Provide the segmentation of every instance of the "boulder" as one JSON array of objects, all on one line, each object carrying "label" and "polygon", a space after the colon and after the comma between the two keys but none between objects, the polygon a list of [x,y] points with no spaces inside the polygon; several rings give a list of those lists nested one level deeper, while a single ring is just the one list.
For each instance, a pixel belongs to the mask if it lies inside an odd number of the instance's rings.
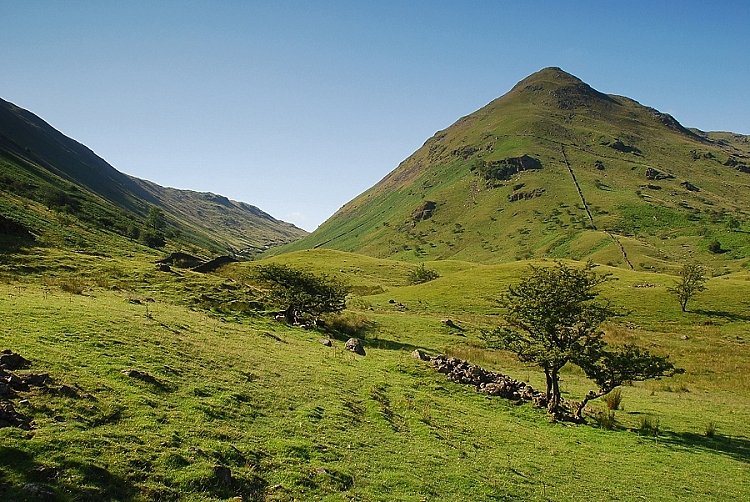
[{"label": "boulder", "polygon": [[349,338],[345,344],[345,348],[350,351],[360,355],[365,356],[366,354],[362,344],[361,340],[357,338]]},{"label": "boulder", "polygon": [[213,466],[214,477],[218,485],[222,487],[230,487],[233,483],[233,479],[231,471],[229,467],[222,465],[218,464]]},{"label": "boulder", "polygon": [[696,192],[700,191],[700,188],[687,181],[684,181],[680,183],[683,187],[690,191]]},{"label": "boulder", "polygon": [[449,319],[445,319],[441,320],[441,323],[447,327],[454,329],[462,330],[462,328],[456,324],[453,320]]},{"label": "boulder", "polygon": [[422,351],[418,349],[415,349],[412,353],[412,357],[419,360],[424,361],[430,361],[431,357],[426,354]]},{"label": "boulder", "polygon": [[12,388],[8,385],[8,383],[0,381],[0,399],[7,399],[12,397],[16,394],[15,393]]},{"label": "boulder", "polygon": [[165,264],[185,268],[193,268],[205,263],[202,259],[187,253],[179,252],[174,252],[166,257],[156,262],[158,264]]},{"label": "boulder", "polygon": [[27,360],[18,354],[14,353],[10,350],[7,349],[2,351],[0,355],[0,368],[13,371],[14,370],[22,369],[26,368],[30,365],[30,361]]},{"label": "boulder", "polygon": [[49,373],[32,374],[21,375],[20,378],[25,384],[29,386],[40,387],[45,387],[49,379]]},{"label": "boulder", "polygon": [[225,265],[229,263],[237,262],[238,260],[232,256],[224,255],[215,258],[207,262],[192,268],[193,271],[203,273],[212,272]]},{"label": "boulder", "polygon": [[646,178],[650,180],[660,180],[671,179],[675,177],[670,174],[662,172],[652,167],[648,167],[645,172]]},{"label": "boulder", "polygon": [[332,347],[332,341],[328,338],[321,338],[323,339],[319,339],[319,343],[327,347]]},{"label": "boulder", "polygon": [[640,155],[642,153],[640,149],[632,145],[628,145],[623,142],[619,139],[616,139],[613,143],[606,143],[609,147],[617,151],[625,153],[631,153],[636,155]]},{"label": "boulder", "polygon": [[17,412],[9,401],[5,401],[0,403],[0,428],[7,427],[16,427],[27,430],[31,429],[31,419]]}]

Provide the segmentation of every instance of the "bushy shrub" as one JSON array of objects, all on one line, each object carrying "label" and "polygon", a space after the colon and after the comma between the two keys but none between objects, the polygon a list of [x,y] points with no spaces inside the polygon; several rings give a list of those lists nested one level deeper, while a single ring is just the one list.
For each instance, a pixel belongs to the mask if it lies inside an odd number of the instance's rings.
[{"label": "bushy shrub", "polygon": [[725,252],[720,242],[716,240],[713,240],[708,246],[708,250],[713,253],[716,254],[720,254]]},{"label": "bushy shrub", "polygon": [[418,284],[425,283],[431,281],[440,277],[440,274],[435,270],[426,268],[425,264],[423,262],[420,266],[413,270],[409,274],[409,280],[411,284]]},{"label": "bushy shrub", "polygon": [[140,237],[142,243],[149,247],[154,248],[159,248],[163,247],[166,243],[164,236],[155,232],[149,228],[142,231]]}]

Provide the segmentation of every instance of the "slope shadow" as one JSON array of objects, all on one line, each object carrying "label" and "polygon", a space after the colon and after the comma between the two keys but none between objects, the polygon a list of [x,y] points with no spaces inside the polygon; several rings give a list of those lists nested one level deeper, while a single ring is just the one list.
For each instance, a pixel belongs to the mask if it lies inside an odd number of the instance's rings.
[{"label": "slope shadow", "polygon": [[709,452],[721,454],[742,462],[750,463],[750,439],[743,437],[732,437],[720,436],[708,437],[704,435],[688,432],[677,432],[665,431],[659,434],[659,442],[670,446],[683,447],[698,452]]},{"label": "slope shadow", "polygon": [[[64,462],[58,466],[51,466],[37,462],[33,455],[26,451],[14,447],[2,446],[0,450],[0,499],[5,500],[43,500],[47,501],[66,500],[71,493],[75,500],[126,500],[132,498],[137,492],[136,487],[125,479],[110,472],[104,468],[93,464],[70,460]],[[12,471],[21,481],[11,482],[7,479],[7,473]],[[75,484],[70,484],[69,479],[76,479]],[[78,474],[72,476],[73,471]]]},{"label": "slope shadow", "polygon": [[693,311],[694,313],[710,317],[717,317],[731,321],[750,321],[750,315],[746,315],[720,310],[713,310],[697,309]]}]

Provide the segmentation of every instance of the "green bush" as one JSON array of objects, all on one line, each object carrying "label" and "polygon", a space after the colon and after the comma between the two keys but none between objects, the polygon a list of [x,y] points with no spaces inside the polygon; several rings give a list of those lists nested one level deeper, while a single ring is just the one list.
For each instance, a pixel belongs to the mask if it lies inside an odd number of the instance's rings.
[{"label": "green bush", "polygon": [[722,247],[721,243],[719,241],[715,240],[708,245],[708,249],[711,253],[718,254],[724,253],[725,251]]},{"label": "green bush", "polygon": [[431,281],[440,277],[440,274],[435,270],[426,268],[424,262],[420,266],[413,270],[409,274],[409,282],[412,284],[418,284],[425,283]]}]

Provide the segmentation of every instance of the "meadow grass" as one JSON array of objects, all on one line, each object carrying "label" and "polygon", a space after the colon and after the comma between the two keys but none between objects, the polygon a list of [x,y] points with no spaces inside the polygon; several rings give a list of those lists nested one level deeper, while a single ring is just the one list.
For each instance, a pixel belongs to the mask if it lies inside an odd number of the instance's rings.
[{"label": "meadow grass", "polygon": [[[0,429],[0,493],[6,499],[23,498],[25,483],[48,485],[59,500],[216,500],[239,496],[249,500],[580,500],[581,493],[598,500],[746,499],[750,495],[748,422],[750,409],[744,301],[750,282],[742,275],[715,278],[685,316],[665,291],[671,276],[611,269],[617,276],[602,293],[631,312],[607,326],[608,337],[617,342],[635,341],[672,358],[688,371],[679,377],[623,387],[624,410],[617,410],[614,429],[550,423],[544,411],[479,394],[471,388],[453,383],[409,355],[415,349],[455,355],[541,386],[540,373],[502,352],[485,350],[480,332],[500,323],[501,314],[494,299],[523,273],[527,264],[485,266],[459,262],[428,262],[442,277],[423,285],[406,285],[413,265],[330,251],[310,251],[273,258],[345,278],[350,284],[380,292],[350,298],[350,316],[368,321],[362,332],[367,353],[364,358],[345,351],[339,338],[331,349],[319,343],[323,333],[287,326],[258,313],[228,312],[199,300],[203,295],[262,294],[252,282],[254,262],[230,265],[213,274],[156,272],[149,256],[81,257],[42,249],[34,262],[35,270],[20,276],[9,258],[0,270],[1,347],[13,349],[34,362],[30,371],[49,372],[56,384],[76,387],[78,398],[35,391],[25,394],[29,404],[16,406],[35,420],[35,430]],[[572,366],[561,375],[565,399],[579,399],[592,385]],[[639,434],[644,416],[658,420],[658,434]],[[157,380],[151,384],[121,373],[129,368],[147,372]],[[448,316],[464,328],[464,337],[439,322]],[[83,291],[78,295],[59,286],[76,278]],[[233,482],[225,485],[218,466],[230,468]],[[594,401],[592,411],[604,410],[606,403]],[[708,423],[713,423],[714,437],[705,434]],[[646,281],[655,287],[633,288]]]}]

